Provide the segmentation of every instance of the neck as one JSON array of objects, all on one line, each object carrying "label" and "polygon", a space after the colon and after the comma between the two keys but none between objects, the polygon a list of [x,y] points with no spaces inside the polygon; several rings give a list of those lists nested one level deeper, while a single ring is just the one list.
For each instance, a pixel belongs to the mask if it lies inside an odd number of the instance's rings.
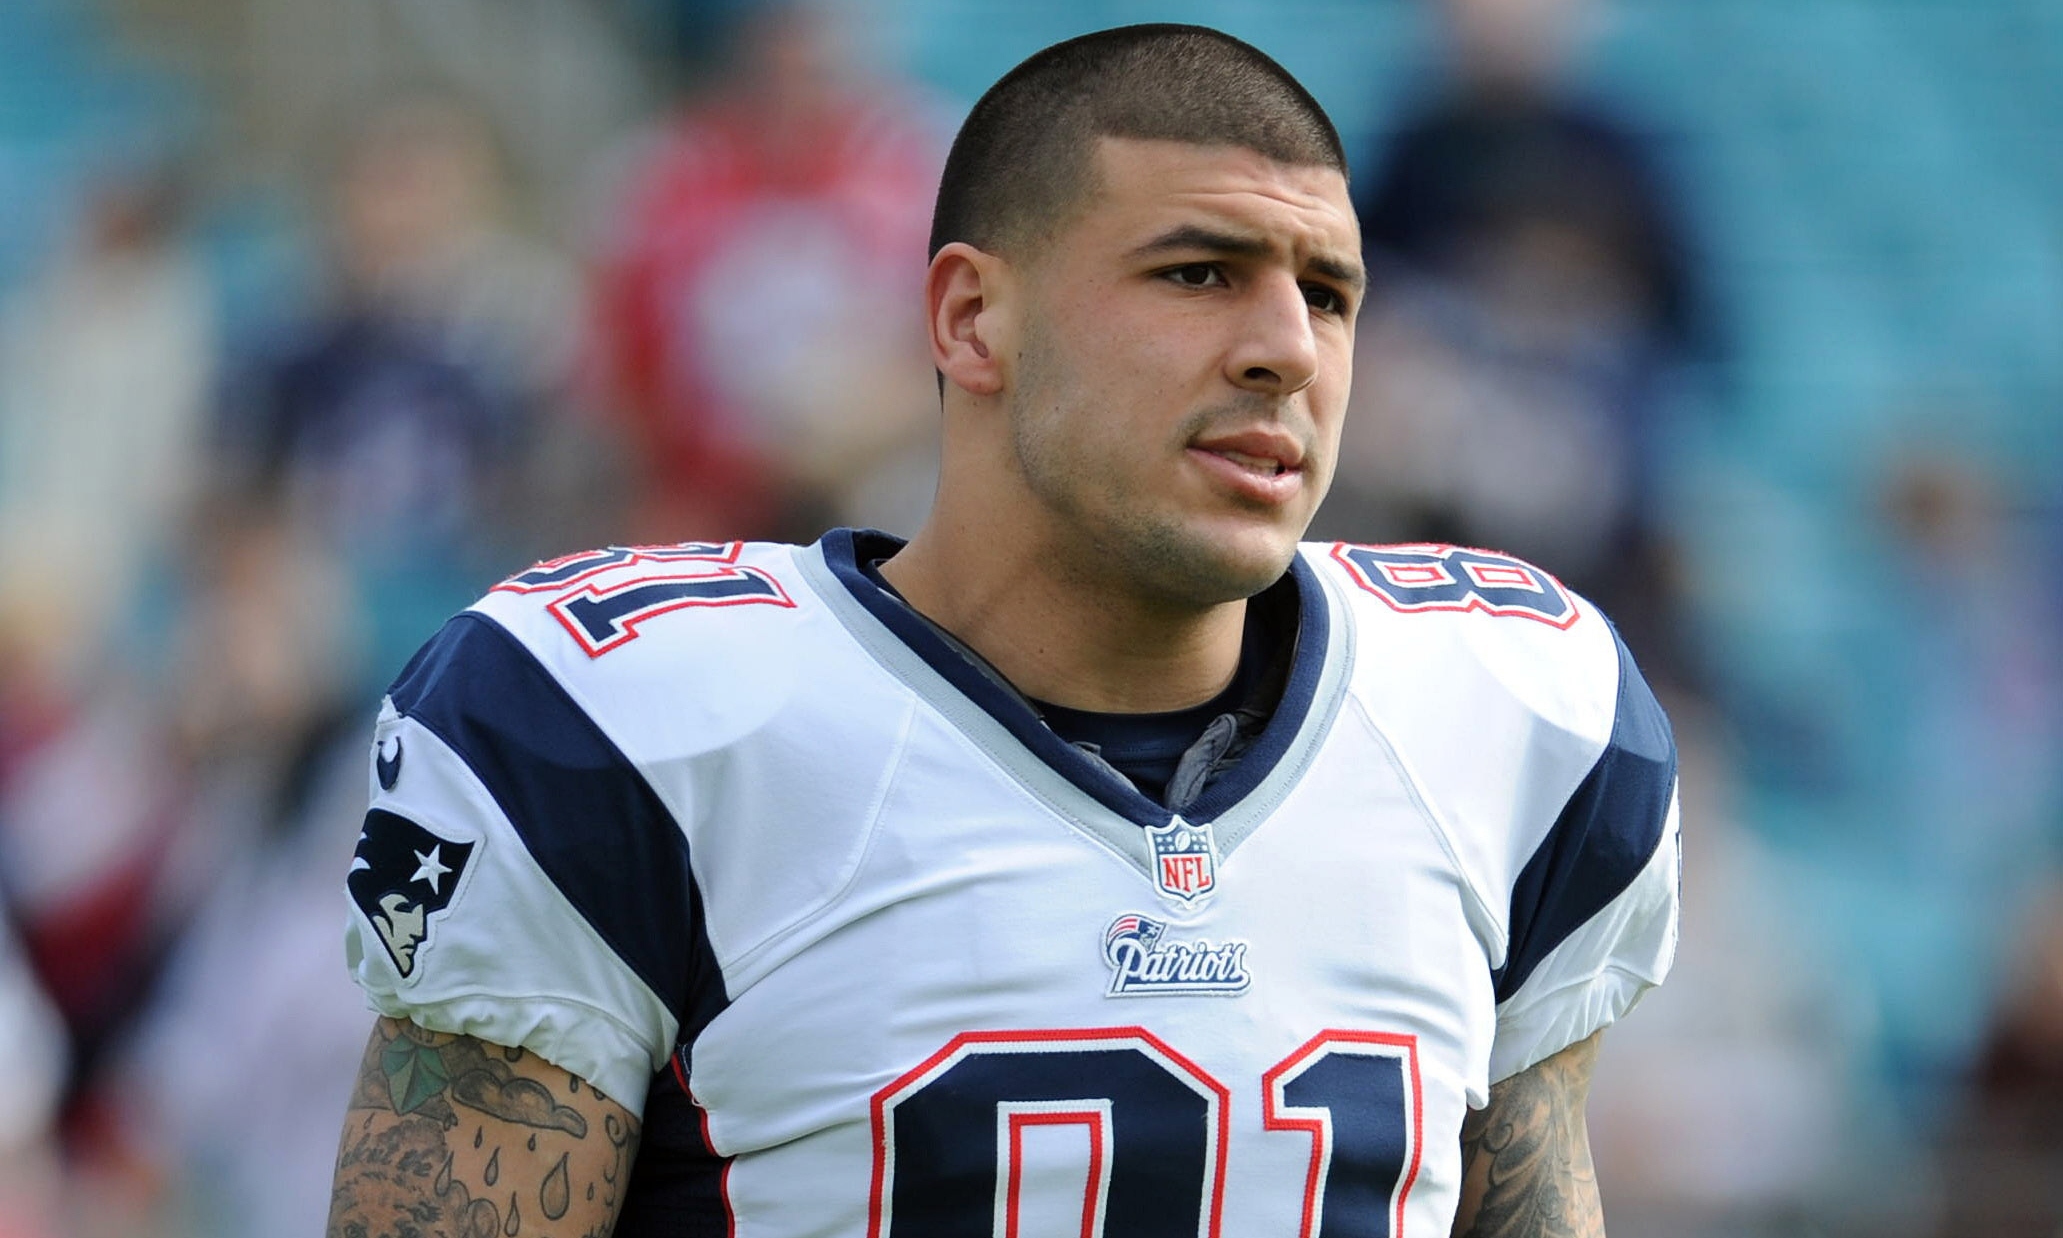
[{"label": "neck", "polygon": [[1026,696],[1078,710],[1125,713],[1165,712],[1200,704],[1225,689],[1237,670],[1247,602],[1241,600],[1204,608],[1159,605],[1124,590],[1122,581],[1086,580],[1064,566],[1067,559],[1019,530],[986,530],[978,520],[957,525],[934,519],[896,556],[882,565],[883,574],[913,607],[978,652]]}]

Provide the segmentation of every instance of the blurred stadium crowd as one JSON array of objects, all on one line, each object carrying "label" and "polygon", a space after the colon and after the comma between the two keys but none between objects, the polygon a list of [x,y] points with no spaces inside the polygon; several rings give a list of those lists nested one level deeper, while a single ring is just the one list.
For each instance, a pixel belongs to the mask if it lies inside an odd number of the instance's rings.
[{"label": "blurred stadium crowd", "polygon": [[917,309],[930,198],[959,107],[1023,54],[1075,31],[1132,20],[1203,20],[1256,42],[1309,82],[1349,137],[1375,290],[1361,323],[1356,395],[1338,482],[1314,537],[1484,544],[1532,557],[1605,605],[1666,695],[1684,751],[1687,924],[1676,977],[1607,1041],[1591,1122],[1615,1235],[2063,1235],[2063,526],[2057,520],[2063,332],[2063,14],[2041,0],[1135,0],[842,0],[0,0],[0,1030],[0,1237],[308,1234],[321,1226],[339,1119],[370,1018],[341,965],[342,880],[363,808],[367,728],[383,685],[445,616],[532,559],[603,543],[814,535],[837,522],[911,531],[929,499],[935,396]]}]

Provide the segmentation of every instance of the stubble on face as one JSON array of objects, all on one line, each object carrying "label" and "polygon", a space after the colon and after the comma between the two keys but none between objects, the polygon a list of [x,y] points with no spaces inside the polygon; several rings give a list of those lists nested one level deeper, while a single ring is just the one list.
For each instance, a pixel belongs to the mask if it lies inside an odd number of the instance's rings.
[{"label": "stubble on face", "polygon": [[[1158,508],[1130,492],[1116,452],[1091,451],[1069,429],[1098,397],[1084,387],[1064,352],[1035,315],[1026,321],[1008,408],[1019,473],[1037,501],[1056,516],[1064,537],[1052,548],[1059,573],[1093,597],[1109,589],[1170,610],[1197,611],[1252,597],[1281,578],[1295,555],[1294,539],[1287,539],[1277,554],[1247,555],[1184,518],[1183,511]],[[1219,426],[1272,417],[1272,402],[1259,394],[1228,398],[1223,404],[1194,411],[1174,426],[1166,443],[1122,443],[1121,450],[1136,459],[1164,452],[1178,456],[1182,446]],[[1315,464],[1317,435],[1307,427],[1297,430]]]}]

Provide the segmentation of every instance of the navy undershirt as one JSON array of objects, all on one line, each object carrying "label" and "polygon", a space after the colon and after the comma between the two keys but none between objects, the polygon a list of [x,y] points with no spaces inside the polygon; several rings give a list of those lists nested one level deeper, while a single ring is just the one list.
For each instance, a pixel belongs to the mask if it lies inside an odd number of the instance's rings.
[{"label": "navy undershirt", "polygon": [[[1271,663],[1266,626],[1256,620],[1257,607],[1248,606],[1239,665],[1230,684],[1210,700],[1182,710],[1154,713],[1112,713],[1078,710],[1030,698],[1025,698],[1056,735],[1074,746],[1090,748],[1155,802],[1161,802],[1182,758],[1214,719],[1241,707]],[[862,557],[859,561],[866,577],[900,602],[909,604],[878,570],[885,558]]]},{"label": "navy undershirt", "polygon": [[1109,713],[1077,710],[1038,700],[1032,702],[1052,730],[1070,744],[1092,747],[1104,760],[1126,776],[1150,798],[1161,803],[1182,757],[1214,719],[1241,707],[1268,661],[1259,636],[1260,627],[1249,608],[1238,669],[1228,687],[1210,700],[1187,709],[1154,713]]}]

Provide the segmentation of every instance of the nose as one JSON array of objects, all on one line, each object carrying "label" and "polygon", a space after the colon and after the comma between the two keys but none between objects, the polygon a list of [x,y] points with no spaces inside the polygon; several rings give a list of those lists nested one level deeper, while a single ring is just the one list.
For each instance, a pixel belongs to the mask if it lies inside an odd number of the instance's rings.
[{"label": "nose", "polygon": [[1240,388],[1280,397],[1299,391],[1313,383],[1318,367],[1318,350],[1304,290],[1295,278],[1285,272],[1256,282],[1251,286],[1237,336],[1226,357],[1227,378]]}]

